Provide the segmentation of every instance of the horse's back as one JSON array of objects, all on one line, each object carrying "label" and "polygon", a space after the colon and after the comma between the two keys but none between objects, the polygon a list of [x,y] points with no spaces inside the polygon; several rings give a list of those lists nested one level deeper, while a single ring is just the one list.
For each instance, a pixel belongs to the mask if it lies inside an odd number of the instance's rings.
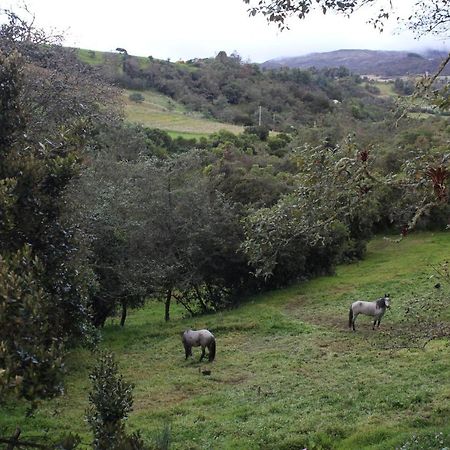
[{"label": "horse's back", "polygon": [[351,308],[355,314],[356,313],[371,314],[375,312],[375,304],[372,302],[363,301],[359,300],[361,301],[356,301],[352,303]]},{"label": "horse's back", "polygon": [[215,339],[215,337],[213,333],[206,329],[202,330],[201,330],[205,336],[208,336],[210,338]]},{"label": "horse's back", "polygon": [[206,329],[201,329],[203,330],[198,330],[200,335],[200,341],[201,345],[206,345],[215,340],[215,338],[213,334],[208,330]]},{"label": "horse's back", "polygon": [[359,301],[356,301],[351,304],[351,308],[353,309],[358,308],[362,308],[370,304],[370,302],[358,300]]},{"label": "horse's back", "polygon": [[199,330],[186,330],[183,334],[183,341],[191,345],[195,346],[202,345],[206,345],[215,339],[214,335],[210,331],[206,329]]}]

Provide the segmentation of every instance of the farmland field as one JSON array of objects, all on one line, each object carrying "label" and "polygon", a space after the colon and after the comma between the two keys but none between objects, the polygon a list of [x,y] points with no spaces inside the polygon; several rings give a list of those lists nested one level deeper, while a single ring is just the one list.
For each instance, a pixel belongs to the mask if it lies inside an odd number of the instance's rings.
[{"label": "farmland field", "polygon": [[[171,321],[166,325],[162,303],[149,302],[145,308],[133,312],[122,330],[114,319],[105,328],[102,346],[112,350],[126,379],[134,383],[134,407],[127,424],[130,430],[140,429],[144,439],[151,443],[166,429],[173,449],[401,449],[440,449],[450,446],[450,347],[448,339],[436,339],[423,346],[426,341],[414,341],[416,322],[408,320],[408,310],[415,300],[428,299],[435,302],[450,298],[450,285],[438,277],[436,269],[450,255],[450,236],[449,232],[415,234],[396,244],[379,237],[371,241],[365,261],[339,266],[335,274],[251,298],[243,306],[227,312],[187,319],[180,308],[174,307]],[[39,435],[45,429],[52,435],[69,429],[82,435],[83,442],[87,444],[90,438],[83,416],[88,403],[87,396],[90,387],[88,377],[93,358],[87,350],[76,350],[70,355],[67,389],[63,397],[43,404],[33,418],[24,419],[25,405],[8,405],[1,421],[10,433],[19,423],[25,435]],[[212,363],[198,363],[199,349],[194,349],[194,359],[186,361],[178,332],[189,327],[211,329],[217,337],[217,359]],[[391,294],[392,306],[383,319],[379,330],[372,331],[369,317],[359,316],[355,333],[348,331],[348,304],[357,299],[376,299],[386,292]],[[438,319],[444,322],[450,322],[450,307]],[[211,376],[202,375],[201,368],[211,368]],[[415,345],[410,347],[404,336],[410,336]],[[441,288],[435,288],[438,278]]]}]

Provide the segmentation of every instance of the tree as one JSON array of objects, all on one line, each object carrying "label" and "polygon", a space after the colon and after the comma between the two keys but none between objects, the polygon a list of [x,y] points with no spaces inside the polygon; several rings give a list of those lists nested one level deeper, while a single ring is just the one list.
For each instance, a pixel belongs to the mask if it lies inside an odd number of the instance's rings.
[{"label": "tree", "polygon": [[[371,236],[373,224],[377,216],[377,193],[372,193],[374,182],[367,174],[372,162],[365,159],[364,153],[357,151],[352,143],[346,148],[331,149],[326,146],[313,147],[305,145],[297,151],[296,158],[300,170],[296,190],[281,197],[275,205],[254,211],[246,218],[245,239],[243,247],[252,265],[257,268],[256,275],[266,278],[273,277],[276,284],[286,284],[293,280],[331,271],[336,263],[348,259],[360,258],[364,252],[365,244]],[[352,158],[352,152],[356,152],[356,156]]]},{"label": "tree", "polygon": [[[341,258],[362,257],[365,245],[377,223],[386,223],[401,230],[401,239],[416,228],[427,216],[439,211],[447,218],[450,212],[448,179],[450,174],[448,167],[449,154],[436,151],[416,151],[414,158],[405,158],[402,166],[396,174],[377,164],[377,154],[372,147],[361,148],[350,138],[345,144],[336,147],[325,145],[314,147],[307,145],[298,150],[296,158],[299,169],[295,191],[281,197],[277,203],[269,208],[262,208],[250,214],[246,220],[246,238],[243,246],[250,261],[257,269],[257,274],[267,277],[276,275],[276,267],[281,267],[285,274],[289,274],[287,261],[302,253],[308,260],[307,275],[318,269],[330,267]],[[314,265],[318,251],[322,254],[320,264]],[[300,273],[302,264],[298,262]]]},{"label": "tree", "polygon": [[[81,221],[92,242],[94,265],[99,281],[98,304],[94,303],[94,311],[105,305],[103,317],[112,314],[116,305],[126,300],[129,307],[140,305],[133,299],[151,297],[161,299],[165,305],[165,319],[169,321],[171,302],[175,299],[193,314],[223,308],[232,302],[250,279],[246,258],[238,249],[243,237],[239,209],[221,193],[217,191],[209,178],[202,173],[209,155],[195,151],[162,160],[145,156],[146,148],[144,144],[132,158],[132,151],[111,147],[104,157],[99,155],[92,162],[91,166],[74,185],[69,197],[78,207]],[[116,151],[127,155],[127,161],[117,155]]]},{"label": "tree", "polygon": [[2,264],[0,305],[2,325],[0,332],[0,362],[2,397],[14,392],[35,404],[38,399],[52,396],[61,390],[63,359],[67,345],[94,340],[88,305],[89,290],[93,282],[76,225],[65,221],[63,194],[70,181],[79,175],[82,165],[82,152],[102,114],[94,97],[91,102],[83,86],[89,86],[88,81],[77,86],[80,90],[73,89],[74,78],[69,77],[71,67],[64,51],[52,45],[54,41],[12,12],[6,11],[7,21],[0,26],[0,109],[0,256]]},{"label": "tree", "polygon": [[[440,34],[447,31],[450,20],[449,0],[410,0],[410,8],[407,17],[401,18],[396,10],[395,6],[399,4],[399,1],[385,0],[299,0],[292,1],[277,0],[262,0],[257,2],[257,6],[252,6],[249,10],[250,15],[263,14],[269,22],[274,22],[282,29],[286,27],[286,22],[290,17],[305,18],[317,9],[323,13],[332,12],[349,16],[362,7],[375,7],[377,11],[370,21],[375,26],[382,30],[385,22],[391,17],[395,17],[397,21],[402,22],[418,35],[430,33]],[[242,0],[247,4],[252,5],[253,0]]]},{"label": "tree", "polygon": [[[427,34],[446,35],[450,22],[450,4],[448,0],[409,0],[410,8],[407,16],[403,17],[396,7],[401,1],[385,0],[299,0],[292,1],[280,0],[260,0],[255,6],[251,6],[248,11],[251,16],[261,14],[266,17],[268,21],[277,24],[280,29],[288,28],[287,24],[288,18],[295,17],[303,20],[315,10],[321,10],[324,14],[331,12],[344,15],[348,17],[363,7],[373,7],[376,11],[369,21],[374,27],[382,31],[386,22],[392,17],[403,26],[415,33],[418,38]],[[440,68],[435,74],[424,77],[418,84],[416,91],[417,96],[425,97],[440,108],[444,110],[450,107],[448,82],[443,87],[436,84],[438,77],[450,61],[450,54],[443,60]],[[242,0],[249,5],[255,4],[254,0]]]},{"label": "tree", "polygon": [[429,33],[438,35],[447,33],[450,20],[450,5],[448,0],[429,0],[425,2],[416,1],[411,15],[407,19],[408,27],[418,35],[429,34]]},{"label": "tree", "polygon": [[0,41],[3,52],[8,55],[14,51],[19,52],[23,61],[22,70],[22,85],[19,97],[23,117],[27,124],[27,141],[35,143],[41,142],[54,143],[49,134],[66,134],[71,131],[80,138],[80,143],[88,137],[98,123],[105,123],[117,120],[120,116],[117,90],[103,81],[99,73],[91,67],[81,64],[74,49],[65,48],[61,44],[61,36],[48,35],[44,30],[33,28],[34,17],[22,19],[15,12],[0,9],[0,14],[6,18],[6,22],[0,28]]},{"label": "tree", "polygon": [[145,98],[141,93],[137,92],[134,92],[130,94],[128,98],[132,101],[138,103],[142,103],[145,99]]},{"label": "tree", "polygon": [[[355,11],[365,7],[373,7],[376,11],[369,21],[374,27],[382,31],[386,22],[393,17],[401,25],[411,30],[419,38],[427,34],[444,35],[448,32],[450,21],[450,4],[448,0],[409,0],[410,8],[407,17],[398,12],[399,1],[385,0],[304,0],[287,1],[283,0],[260,0],[255,6],[251,6],[248,11],[251,16],[261,14],[266,17],[268,21],[277,24],[280,29],[288,28],[287,24],[288,18],[295,17],[303,20],[315,10],[320,10],[324,13],[332,12],[350,17]],[[443,86],[438,86],[437,81],[439,76],[450,61],[450,54],[443,60],[440,68],[435,74],[423,77],[418,84],[415,95],[426,98],[441,109],[445,110],[450,107],[448,82]],[[242,0],[249,5],[256,3],[252,0]]]},{"label": "tree", "polygon": [[140,153],[144,154],[147,150],[145,143],[145,135],[137,128],[120,125],[112,127],[103,127],[99,130],[95,149],[90,155],[90,164],[77,179],[74,179],[66,191],[65,200],[68,206],[66,213],[70,222],[79,223],[83,234],[89,243],[88,257],[96,278],[96,288],[89,299],[93,315],[93,322],[96,327],[103,326],[107,318],[114,315],[121,308],[121,326],[125,324],[128,308],[142,306],[146,292],[133,282],[133,271],[128,269],[129,265],[128,260],[130,252],[127,228],[131,218],[129,211],[129,190],[133,183],[133,178],[136,174],[132,169]]},{"label": "tree", "polygon": [[242,257],[235,256],[239,243],[238,239],[240,227],[232,206],[221,196],[209,189],[208,180],[199,173],[201,167],[199,158],[194,154],[186,154],[166,161],[141,160],[134,167],[133,184],[122,190],[128,192],[127,201],[129,218],[126,232],[129,248],[127,254],[127,267],[122,267],[122,272],[133,285],[142,287],[144,291],[165,301],[165,321],[170,319],[170,303],[174,297],[193,314],[223,307],[234,289],[231,280],[234,264],[242,265]]},{"label": "tree", "polygon": [[[64,317],[75,319],[68,310],[60,317],[65,300],[69,300],[72,287],[66,275],[59,281],[67,283],[68,295],[60,298],[57,293],[56,277],[63,272],[54,266],[58,250],[45,252],[45,240],[52,237],[33,234],[41,227],[51,233],[57,233],[59,226],[53,219],[58,207],[50,211],[49,204],[57,198],[57,187],[66,161],[62,158],[51,165],[51,157],[36,158],[35,149],[23,149],[21,137],[26,125],[22,115],[19,97],[22,87],[22,60],[16,51],[7,56],[0,55],[0,102],[2,106],[0,138],[2,154],[0,161],[0,253],[1,267],[0,284],[1,288],[0,307],[2,325],[0,329],[0,354],[1,388],[0,393],[2,397],[13,391],[20,397],[24,397],[34,404],[37,399],[55,395],[60,389],[62,345],[66,337],[82,323],[69,325],[67,331],[62,329]],[[53,177],[54,185],[45,185]]]},{"label": "tree", "polygon": [[30,401],[34,407],[38,399],[47,398],[60,394],[62,390],[63,342],[52,330],[52,322],[48,319],[49,312],[52,308],[51,297],[36,281],[42,277],[44,267],[37,257],[33,257],[30,246],[26,246],[21,250],[6,256],[0,255],[0,400],[12,392],[18,397]]}]

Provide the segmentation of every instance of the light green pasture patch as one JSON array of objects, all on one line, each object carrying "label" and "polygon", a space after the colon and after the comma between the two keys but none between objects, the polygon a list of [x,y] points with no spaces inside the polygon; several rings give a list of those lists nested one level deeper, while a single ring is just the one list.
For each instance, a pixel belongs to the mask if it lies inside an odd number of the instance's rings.
[{"label": "light green pasture patch", "polygon": [[106,53],[102,52],[85,49],[77,49],[77,53],[80,60],[85,63],[88,64],[96,66],[99,65],[103,64],[105,61],[104,57]]},{"label": "light green pasture patch", "polygon": [[380,94],[386,96],[394,97],[398,97],[398,95],[394,90],[394,84],[391,82],[384,82],[380,81],[375,83],[376,87],[380,90]]},{"label": "light green pasture patch", "polygon": [[158,93],[150,91],[141,91],[145,101],[137,103],[129,100],[129,96],[132,91],[124,91],[126,119],[130,122],[138,123],[151,128],[159,128],[163,130],[181,133],[188,133],[198,135],[208,135],[222,130],[226,130],[237,134],[243,132],[243,127],[218,122],[204,118],[201,114],[187,111],[184,106],[176,102],[168,97]]}]

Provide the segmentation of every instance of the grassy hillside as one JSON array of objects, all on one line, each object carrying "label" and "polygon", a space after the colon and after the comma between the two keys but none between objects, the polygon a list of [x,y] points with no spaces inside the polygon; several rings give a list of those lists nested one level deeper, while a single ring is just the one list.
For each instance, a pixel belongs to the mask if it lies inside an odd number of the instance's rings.
[{"label": "grassy hillside", "polygon": [[[392,112],[401,90],[394,90],[394,84],[375,80],[363,83],[358,76],[354,76],[345,68],[314,70],[262,70],[259,65],[243,63],[238,57],[222,55],[221,57],[174,63],[155,59],[115,53],[76,49],[80,60],[95,67],[106,79],[124,89],[125,113],[128,121],[141,124],[151,128],[157,128],[189,138],[198,138],[225,129],[234,133],[241,133],[244,127],[261,123],[273,130],[288,132],[304,127],[315,129],[318,123],[321,133],[334,144],[349,133],[366,134],[368,129],[376,129]],[[421,105],[410,105],[413,110],[410,117],[424,119],[431,117],[429,109],[422,111]],[[133,102],[128,98],[132,92],[145,98],[142,102]],[[413,55],[408,54],[413,63],[418,61]],[[370,60],[378,58],[370,51]],[[329,62],[329,55],[325,53],[324,59]],[[404,80],[406,84],[413,81]]]},{"label": "grassy hillside", "polygon": [[[244,63],[238,55],[227,55],[223,52],[215,58],[197,59],[176,63],[156,59],[151,56],[146,58],[117,53],[104,53],[85,50],[77,50],[80,60],[97,68],[107,80],[123,88],[143,92],[157,92],[167,96],[190,111],[200,113],[219,122],[242,126],[252,126],[261,123],[276,131],[290,131],[297,125],[312,125],[331,114],[338,115],[340,123],[344,118],[351,122],[356,118],[376,122],[384,119],[387,111],[392,105],[391,99],[376,95],[372,89],[367,89],[360,79],[344,69],[309,71],[290,70],[264,71],[258,65]],[[150,110],[129,111],[132,120],[152,125],[154,117],[149,116]],[[361,115],[355,114],[353,102],[365,102],[366,113]],[[220,125],[214,123],[216,132]],[[187,123],[192,133],[192,124]],[[336,100],[340,106],[336,108]]]},{"label": "grassy hillside", "polygon": [[151,128],[158,128],[167,131],[174,132],[185,137],[201,137],[222,130],[227,130],[234,133],[239,133],[243,132],[243,127],[230,124],[221,123],[216,121],[205,119],[201,114],[187,111],[185,107],[162,94],[148,90],[140,92],[145,99],[141,102],[130,101],[129,96],[132,91],[125,90],[124,95],[126,119],[131,122],[141,124]]},{"label": "grassy hillside", "polygon": [[[371,449],[415,448],[439,449],[450,445],[450,348],[448,340],[435,340],[422,349],[397,348],[402,338],[413,330],[412,324],[405,320],[405,311],[412,299],[443,295],[449,298],[450,285],[435,290],[436,274],[432,267],[448,257],[450,250],[450,233],[427,233],[414,235],[396,245],[380,238],[371,242],[366,259],[358,263],[338,267],[336,274],[256,297],[237,310],[195,318],[184,318],[181,310],[174,311],[173,320],[168,324],[163,323],[163,305],[151,303],[144,309],[134,312],[123,330],[115,323],[107,324],[102,345],[114,350],[125,378],[135,383],[134,410],[129,420],[129,428],[141,430],[144,438],[152,442],[166,424],[170,426],[173,449]],[[90,440],[82,418],[87,405],[88,379],[91,357],[87,351],[78,350],[72,354],[66,396],[43,405],[33,419],[23,420],[24,407],[10,406],[3,412],[2,421],[12,430],[19,422],[24,434],[33,435],[47,428],[51,434],[67,429],[82,433],[84,443]],[[179,331],[188,328],[208,327],[216,334],[218,344],[217,359],[213,364],[200,364],[195,360],[185,361]],[[393,305],[384,318],[379,331],[372,331],[369,318],[359,316],[355,334],[347,330],[348,305],[356,299],[374,299],[390,291]],[[207,366],[213,371],[210,377],[202,376],[200,369]],[[194,358],[198,358],[199,350],[194,348]],[[448,308],[444,320],[450,321]]]},{"label": "grassy hillside", "polygon": [[[130,100],[129,96],[133,91],[125,89],[123,94],[125,107],[125,116],[127,121],[140,124],[152,128],[157,128],[167,131],[174,137],[181,136],[187,138],[199,138],[221,130],[227,130],[234,133],[239,133],[243,132],[243,127],[207,119],[202,114],[190,111],[180,103],[173,100],[169,97],[153,90],[138,90],[145,100],[138,103]],[[106,67],[111,72],[122,73],[122,58],[120,54],[81,49],[77,49],[77,54],[81,61],[89,65]],[[148,58],[140,57],[134,57],[142,70],[150,65]],[[185,65],[183,68],[189,67]]]}]

